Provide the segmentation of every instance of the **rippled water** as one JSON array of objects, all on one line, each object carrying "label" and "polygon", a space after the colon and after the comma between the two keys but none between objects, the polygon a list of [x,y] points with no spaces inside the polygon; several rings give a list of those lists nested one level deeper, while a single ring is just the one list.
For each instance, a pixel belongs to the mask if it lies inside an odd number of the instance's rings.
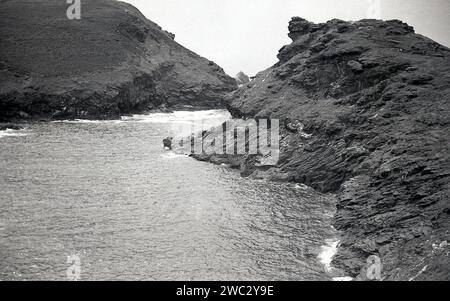
[{"label": "rippled water", "polygon": [[331,221],[334,210],[334,198],[293,184],[280,184],[241,178],[238,172],[224,167],[201,162],[163,150],[160,141],[171,134],[185,121],[197,118],[207,119],[210,125],[218,124],[230,117],[222,111],[192,113],[160,114],[129,117],[122,121],[37,123],[27,125],[25,131],[0,136],[0,280],[66,280],[67,256],[76,255],[81,258],[81,280],[324,280],[328,278],[318,256],[326,240],[334,237]]}]

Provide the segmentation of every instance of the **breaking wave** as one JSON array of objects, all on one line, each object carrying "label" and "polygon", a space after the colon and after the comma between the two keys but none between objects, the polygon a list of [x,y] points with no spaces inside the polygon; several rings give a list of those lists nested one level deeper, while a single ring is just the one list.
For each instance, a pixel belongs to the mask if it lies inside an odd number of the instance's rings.
[{"label": "breaking wave", "polygon": [[337,252],[337,249],[339,242],[338,240],[333,240],[329,239],[331,240],[326,240],[326,245],[322,246],[321,248],[321,252],[318,257],[320,261],[325,267],[326,271],[329,272],[332,270],[331,263],[333,258]]}]

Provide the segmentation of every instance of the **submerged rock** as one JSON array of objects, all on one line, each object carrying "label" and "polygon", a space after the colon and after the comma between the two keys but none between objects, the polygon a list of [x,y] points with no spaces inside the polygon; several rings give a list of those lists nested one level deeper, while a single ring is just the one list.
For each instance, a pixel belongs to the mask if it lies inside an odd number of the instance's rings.
[{"label": "submerged rock", "polygon": [[350,276],[357,278],[370,255],[379,255],[383,265],[383,280],[408,280],[423,268],[418,262],[435,266],[420,275],[429,279],[444,278],[445,270],[437,266],[436,262],[449,262],[448,253],[432,254],[431,238],[448,242],[450,227],[450,49],[414,32],[413,28],[399,21],[362,20],[357,22],[334,20],[321,24],[315,24],[300,18],[293,18],[289,25],[291,44],[282,48],[278,56],[280,61],[273,67],[258,74],[251,83],[236,91],[228,107],[234,118],[276,118],[281,120],[281,154],[277,167],[264,172],[258,169],[258,158],[248,159],[241,155],[241,170],[245,170],[247,175],[302,183],[320,191],[337,193],[339,198],[334,226],[344,234],[333,264]]},{"label": "submerged rock", "polygon": [[150,106],[155,108],[164,104],[167,108],[174,109],[188,105],[198,109],[222,108],[227,94],[237,88],[235,80],[225,74],[221,68],[214,63],[188,50],[174,41],[174,35],[161,29],[158,25],[148,20],[134,7],[124,2],[108,0],[93,0],[82,2],[81,20],[69,20],[65,14],[69,5],[65,1],[53,0],[31,1],[0,1],[0,71],[0,120],[27,119],[117,118],[121,115],[145,112]]}]

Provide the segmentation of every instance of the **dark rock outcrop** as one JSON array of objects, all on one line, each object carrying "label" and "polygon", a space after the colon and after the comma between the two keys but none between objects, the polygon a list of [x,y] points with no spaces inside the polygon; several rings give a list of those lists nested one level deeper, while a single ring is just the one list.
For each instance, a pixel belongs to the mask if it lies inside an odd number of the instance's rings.
[{"label": "dark rock outcrop", "polygon": [[[276,118],[281,120],[281,157],[277,166],[269,168],[258,165],[259,159],[251,156],[228,157],[228,161],[237,160],[243,175],[303,183],[323,192],[336,192],[339,198],[334,226],[342,232],[342,240],[333,264],[351,276],[358,276],[370,255],[377,255],[382,259],[384,280],[431,279],[449,280],[450,258],[448,244],[438,250],[432,246],[450,240],[450,50],[427,38],[414,33],[413,28],[399,21],[364,20],[356,22],[333,20],[323,24],[316,24],[294,17],[288,26],[293,43],[281,48],[277,65],[258,74],[254,80],[237,91],[227,107],[234,117]],[[200,156],[202,160],[217,161],[217,156]],[[220,156],[221,163],[227,163],[227,156]]]},{"label": "dark rock outcrop", "polygon": [[12,124],[0,124],[0,131],[11,130],[22,130],[23,128],[23,127],[18,125]]},{"label": "dark rock outcrop", "polygon": [[235,80],[226,75],[220,67],[183,47],[174,41],[174,35],[161,29],[158,25],[148,20],[133,6],[119,1],[105,0],[82,1],[81,20],[69,20],[66,16],[66,9],[70,6],[61,0],[27,1],[0,1],[0,119],[6,120],[36,118],[52,119],[69,118],[115,118],[121,115],[157,109],[162,105],[173,109],[186,107],[200,109],[224,107],[224,97],[237,87]]},{"label": "dark rock outcrop", "polygon": [[172,144],[173,138],[169,137],[168,137],[164,139],[163,140],[163,144],[164,148],[166,148],[170,150],[172,149]]}]

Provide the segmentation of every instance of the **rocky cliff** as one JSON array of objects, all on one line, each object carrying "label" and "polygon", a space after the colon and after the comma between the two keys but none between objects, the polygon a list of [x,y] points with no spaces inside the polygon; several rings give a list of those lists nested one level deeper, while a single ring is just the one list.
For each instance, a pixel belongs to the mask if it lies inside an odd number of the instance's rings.
[{"label": "rocky cliff", "polygon": [[237,87],[234,79],[229,77],[214,63],[186,49],[174,41],[174,35],[161,29],[158,25],[146,19],[137,9],[126,3],[110,0],[90,0],[81,2],[81,20],[69,20],[66,15],[68,4],[61,0],[26,1],[0,0],[0,119],[7,120],[29,118],[115,118],[123,114],[138,112],[159,108],[223,108],[225,95]]},{"label": "rocky cliff", "polygon": [[433,279],[450,280],[449,248],[446,242],[450,239],[450,50],[421,35],[415,34],[413,28],[399,21],[364,20],[356,22],[333,20],[323,24],[315,24],[300,18],[293,18],[289,25],[289,35],[293,42],[280,50],[277,65],[258,74],[256,78],[237,91],[228,106],[234,117],[276,118],[281,120],[281,156],[278,166],[263,166],[258,156],[197,156],[198,159],[221,163],[228,163],[241,168],[242,175],[307,184],[322,192],[337,193],[338,199],[335,226],[342,235],[338,253],[332,264],[346,275],[362,278],[367,277],[362,270],[369,255],[380,256],[383,266],[382,275],[386,280]]}]

